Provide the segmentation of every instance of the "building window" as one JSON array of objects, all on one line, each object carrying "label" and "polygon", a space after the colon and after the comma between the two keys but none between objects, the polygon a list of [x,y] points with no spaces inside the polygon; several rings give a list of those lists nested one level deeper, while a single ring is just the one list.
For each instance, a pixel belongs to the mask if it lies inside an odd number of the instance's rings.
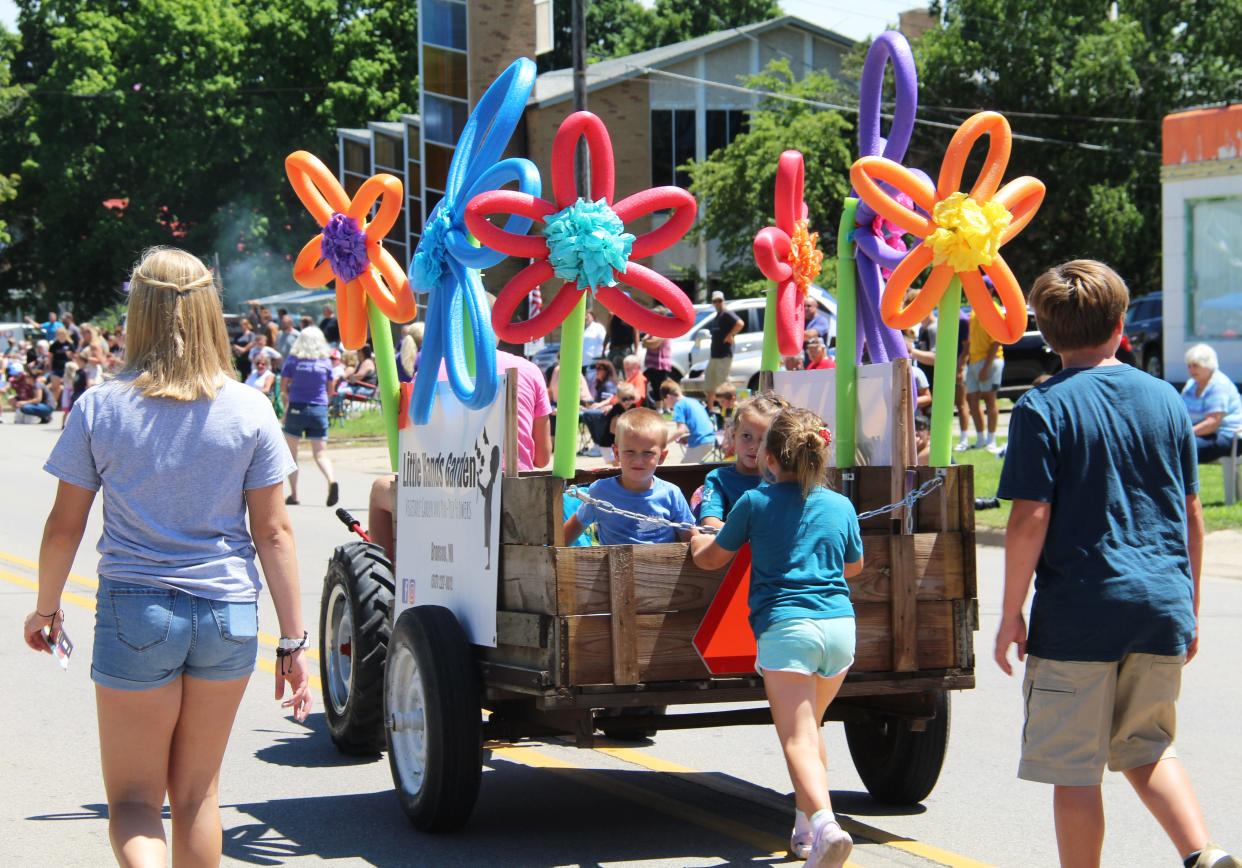
[{"label": "building window", "polygon": [[1242,285],[1242,197],[1191,200],[1187,202],[1187,337],[1195,340],[1242,337],[1242,306],[1239,302],[1239,289]]},{"label": "building window", "polygon": [[427,92],[451,96],[464,100],[468,98],[467,56],[464,52],[442,49],[426,44],[423,48],[423,85]]},{"label": "building window", "polygon": [[460,136],[468,116],[468,107],[466,102],[435,95],[425,90],[423,100],[424,112],[422,118],[425,139],[430,142],[438,142],[453,147]]},{"label": "building window", "polygon": [[[696,152],[695,110],[686,109],[672,110],[655,110],[651,111],[652,181],[653,186],[672,185],[687,187],[690,182],[689,173],[683,167],[695,158]],[[714,151],[727,145],[748,128],[748,114],[742,110],[707,110],[706,115],[706,153],[709,157]]]},{"label": "building window", "polygon": [[400,175],[401,173],[400,167],[402,162],[401,154],[403,149],[401,140],[393,137],[377,134],[374,139],[375,155],[375,167],[377,171],[381,170]]},{"label": "building window", "polygon": [[369,175],[370,163],[370,155],[366,144],[351,140],[344,140],[344,166],[346,172],[362,175]]},{"label": "building window", "polygon": [[466,7],[464,3],[451,0],[422,0],[420,15],[423,42],[464,51],[467,45],[466,14]]}]

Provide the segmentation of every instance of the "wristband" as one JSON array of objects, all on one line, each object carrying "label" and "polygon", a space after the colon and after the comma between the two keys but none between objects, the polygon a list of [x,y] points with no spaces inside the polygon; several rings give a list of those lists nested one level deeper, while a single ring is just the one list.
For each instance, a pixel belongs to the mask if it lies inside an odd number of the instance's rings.
[{"label": "wristband", "polygon": [[287,656],[305,648],[308,643],[308,634],[304,631],[303,636],[299,639],[288,638],[283,636],[279,639],[276,651],[278,657]]}]

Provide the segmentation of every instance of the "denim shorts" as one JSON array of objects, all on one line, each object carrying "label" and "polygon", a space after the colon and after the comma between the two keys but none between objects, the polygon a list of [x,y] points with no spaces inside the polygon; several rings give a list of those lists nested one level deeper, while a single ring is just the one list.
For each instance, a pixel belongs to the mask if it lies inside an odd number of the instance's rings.
[{"label": "denim shorts", "polygon": [[968,393],[977,392],[998,391],[1001,387],[1004,364],[1004,360],[999,358],[993,360],[987,377],[981,379],[980,375],[985,359],[968,365],[965,378],[965,388]]},{"label": "denim shorts", "polygon": [[283,429],[284,433],[294,437],[305,437],[311,440],[326,440],[328,436],[328,405],[297,403],[290,403],[287,409]]},{"label": "denim shorts", "polygon": [[794,672],[825,677],[834,677],[841,674],[853,664],[855,649],[855,620],[852,616],[820,619],[800,618],[779,621],[771,625],[757,639],[758,650],[755,669],[761,675],[766,671]]},{"label": "denim shorts", "polygon": [[168,684],[183,675],[219,681],[247,678],[253,671],[257,655],[257,603],[216,601],[193,596],[185,592],[101,578],[97,593],[95,630],[91,677],[100,686],[124,690],[146,690]]}]

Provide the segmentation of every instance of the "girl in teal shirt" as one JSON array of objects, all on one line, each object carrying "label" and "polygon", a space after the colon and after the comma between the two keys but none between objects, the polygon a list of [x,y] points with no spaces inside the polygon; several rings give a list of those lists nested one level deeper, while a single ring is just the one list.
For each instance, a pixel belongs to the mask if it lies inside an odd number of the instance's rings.
[{"label": "girl in teal shirt", "polygon": [[804,409],[785,409],[773,419],[759,454],[759,465],[770,484],[748,490],[736,501],[717,537],[696,534],[691,543],[695,564],[708,570],[725,566],[744,542],[751,542],[750,622],[758,644],[756,668],[764,677],[765,689],[793,783],[801,828],[796,824],[791,844],[796,855],[806,855],[808,866],[841,868],[852,849],[852,840],[835,820],[829,796],[826,755],[819,729],[826,708],[838,692],[854,656],[855,626],[847,579],[860,574],[863,563],[862,542],[856,512],[848,499],[823,487],[831,436],[820,417]]}]

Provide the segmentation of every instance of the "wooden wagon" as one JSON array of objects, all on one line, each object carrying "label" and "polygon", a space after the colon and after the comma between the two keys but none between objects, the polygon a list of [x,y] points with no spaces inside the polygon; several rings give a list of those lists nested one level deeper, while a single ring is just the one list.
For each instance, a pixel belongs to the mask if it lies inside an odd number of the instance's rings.
[{"label": "wooden wagon", "polygon": [[[466,822],[478,794],[484,741],[567,734],[589,747],[599,731],[612,738],[641,738],[657,731],[770,721],[766,707],[698,712],[684,706],[763,700],[762,680],[752,672],[712,676],[691,642],[725,574],[696,568],[685,544],[566,547],[562,530],[564,481],[542,472],[504,478],[496,648],[470,645],[451,611],[437,606],[410,607],[386,630],[392,597],[391,569],[381,551],[361,542],[340,547],[328,572],[321,615],[322,661],[328,721],[337,745],[350,752],[388,750],[396,787],[406,813],[420,830],[450,830]],[[914,506],[862,521],[865,568],[850,584],[858,625],[856,661],[827,717],[844,721],[852,758],[869,792],[885,802],[908,804],[920,801],[935,787],[949,732],[949,691],[974,686],[973,631],[978,627],[971,467],[940,468],[865,467],[831,473],[829,484],[850,497],[860,513],[889,503],[938,475],[942,483]],[[701,484],[710,466],[665,466],[659,473],[689,495]],[[588,484],[601,474],[583,473],[572,483]]]}]

